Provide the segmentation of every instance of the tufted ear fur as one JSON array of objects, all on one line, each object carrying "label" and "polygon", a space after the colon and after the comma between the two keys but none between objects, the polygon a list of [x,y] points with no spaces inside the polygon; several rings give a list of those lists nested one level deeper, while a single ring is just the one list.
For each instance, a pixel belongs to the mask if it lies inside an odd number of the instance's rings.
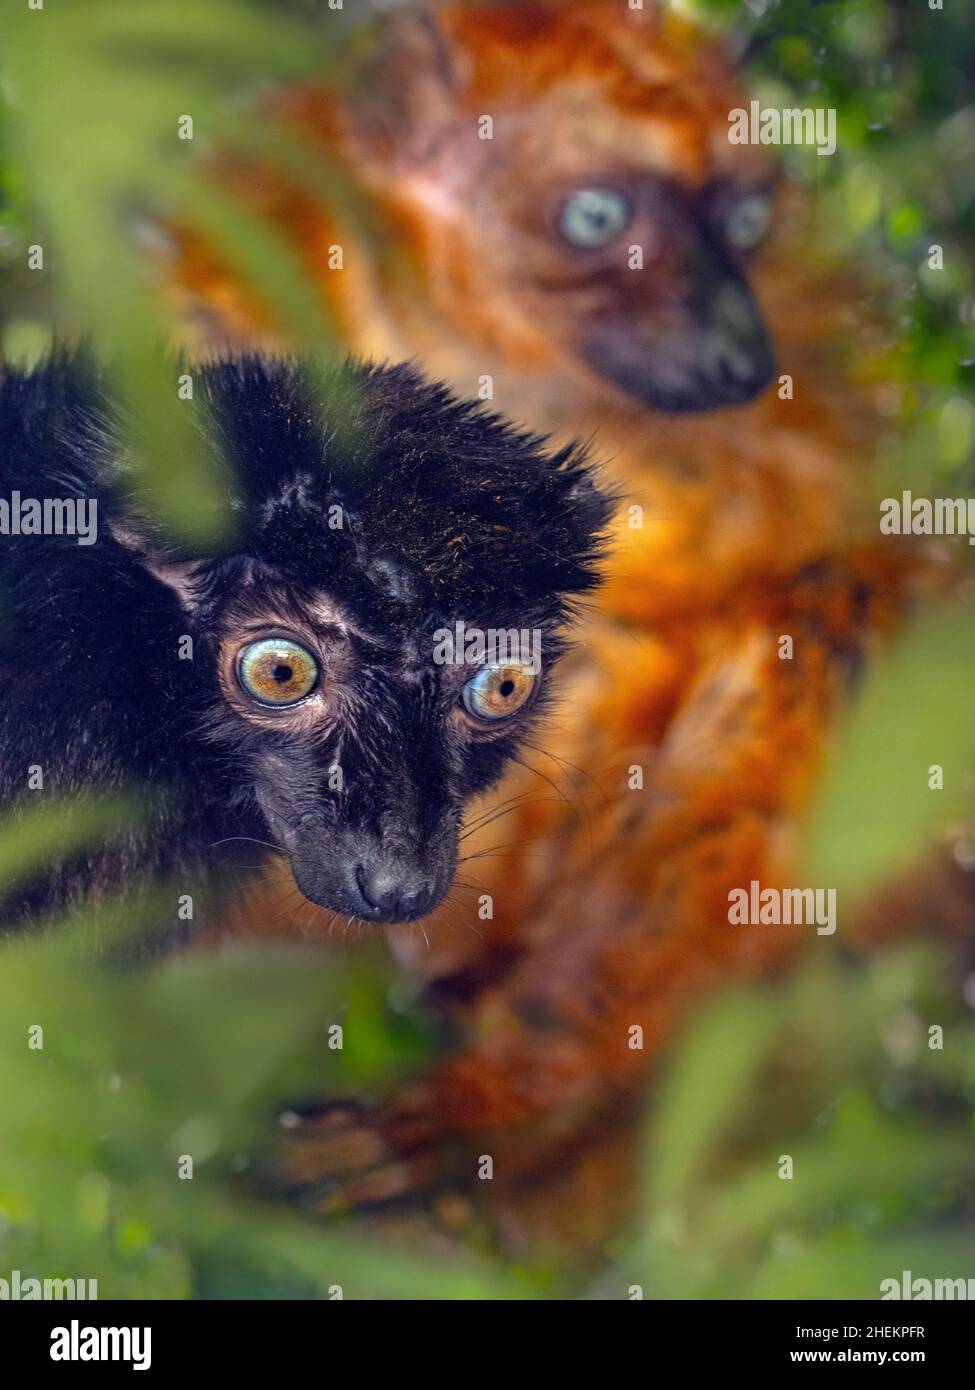
[{"label": "tufted ear fur", "polygon": [[457,98],[460,82],[448,33],[438,12],[432,9],[407,9],[384,22],[379,49],[365,65],[365,76],[356,89],[364,95],[355,101],[361,131],[366,137],[392,143],[402,157],[420,163],[433,156],[457,120]]},{"label": "tufted ear fur", "polygon": [[454,4],[405,6],[384,19],[378,48],[366,65],[367,80],[359,85],[375,118],[383,111],[382,126],[419,156],[438,131],[456,122],[460,98],[469,88],[478,54],[479,36],[486,46],[502,41],[514,57],[521,43],[546,41],[550,30],[563,30],[568,20],[579,30],[590,30],[616,42],[639,42],[662,24],[662,11],[656,0],[645,0],[635,9],[624,0],[574,0],[570,7],[565,0],[511,0],[510,4],[462,0]]},{"label": "tufted ear fur", "polygon": [[[252,357],[213,363],[201,373],[197,422],[225,476],[238,527],[233,549],[193,553],[175,546],[152,520],[136,493],[114,492],[106,512],[112,542],[143,572],[171,592],[187,614],[205,617],[211,600],[234,589],[259,588],[283,579],[323,586],[361,609],[363,619],[422,623],[422,614],[440,605],[445,587],[460,606],[538,613],[556,622],[571,611],[573,597],[594,587],[615,497],[603,486],[585,450],[576,444],[553,451],[545,439],[512,426],[482,406],[459,400],[406,365],[376,368],[352,362],[327,370],[313,385],[306,363]],[[333,530],[329,517],[338,509],[343,524]]]},{"label": "tufted ear fur", "polygon": [[124,517],[117,515],[109,518],[109,529],[113,540],[150,575],[172,591],[183,609],[192,614],[198,606],[198,591],[194,582],[199,575],[203,562],[197,558],[176,558],[155,537],[147,526],[143,526],[134,516]]}]

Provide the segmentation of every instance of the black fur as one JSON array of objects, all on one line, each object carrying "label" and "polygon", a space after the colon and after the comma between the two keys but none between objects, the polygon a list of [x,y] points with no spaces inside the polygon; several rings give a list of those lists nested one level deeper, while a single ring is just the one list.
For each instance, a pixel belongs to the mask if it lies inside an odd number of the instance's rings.
[{"label": "black fur", "polygon": [[[493,785],[546,701],[574,596],[593,588],[610,499],[597,488],[582,450],[547,453],[544,442],[424,381],[411,367],[373,368],[351,363],[317,378],[313,400],[302,364],[254,358],[213,364],[196,373],[193,411],[225,481],[237,530],[231,547],[191,553],[168,544],[140,505],[111,394],[91,367],[61,355],[30,375],[8,374],[0,385],[0,497],[93,498],[98,501],[98,541],[80,546],[73,535],[0,535],[0,804],[18,813],[49,797],[83,802],[100,793],[138,786],[152,796],[122,839],[90,856],[64,855],[8,907],[8,917],[25,919],[143,878],[218,870],[230,856],[255,865],[262,849],[227,839],[248,836],[280,848],[307,898],[345,914],[373,921],[420,917],[444,895],[456,870],[458,825],[465,801]],[[480,725],[461,709],[461,690],[472,671],[432,661],[433,634],[459,621],[476,628],[541,629],[544,669],[527,707],[496,724]],[[232,653],[262,630],[301,639],[317,656],[322,684],[313,699],[287,711],[254,706],[237,682]],[[43,790],[28,790],[28,766],[43,769]],[[192,660],[179,655],[186,637],[193,639]],[[338,765],[343,788],[329,786]]]}]

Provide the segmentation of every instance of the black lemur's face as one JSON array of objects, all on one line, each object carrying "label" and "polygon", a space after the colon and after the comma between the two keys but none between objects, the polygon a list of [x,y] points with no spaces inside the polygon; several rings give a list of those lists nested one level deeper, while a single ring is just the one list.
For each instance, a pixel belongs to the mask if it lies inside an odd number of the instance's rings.
[{"label": "black lemur's face", "polygon": [[251,360],[209,367],[197,389],[205,429],[226,471],[239,527],[232,553],[201,557],[164,551],[128,520],[118,523],[119,536],[178,594],[198,644],[199,726],[207,746],[218,751],[242,809],[240,829],[278,846],[306,898],[339,913],[373,922],[407,921],[428,914],[449,890],[457,865],[459,828],[466,801],[495,783],[553,694],[553,669],[574,598],[596,584],[595,565],[610,506],[580,451],[546,452],[543,443],[425,383],[410,369],[345,368],[331,377],[315,410],[296,367]]},{"label": "black lemur's face", "polygon": [[402,921],[426,915],[447,892],[456,870],[460,820],[465,800],[493,784],[537,715],[554,655],[554,638],[540,642],[549,661],[534,674],[518,649],[499,664],[437,663],[436,635],[428,621],[400,632],[386,624],[366,625],[328,589],[284,583],[265,573],[231,599],[217,621],[216,671],[220,700],[211,709],[213,736],[228,744],[254,796],[269,837],[287,856],[297,885],[310,901],[370,921]]}]

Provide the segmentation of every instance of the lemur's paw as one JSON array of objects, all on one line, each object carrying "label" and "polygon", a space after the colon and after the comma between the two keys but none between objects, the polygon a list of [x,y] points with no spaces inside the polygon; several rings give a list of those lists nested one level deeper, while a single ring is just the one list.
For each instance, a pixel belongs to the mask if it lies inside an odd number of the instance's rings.
[{"label": "lemur's paw", "polygon": [[443,1139],[431,1117],[422,1088],[402,1094],[387,1105],[371,1105],[360,1100],[337,1101],[307,1108],[286,1110],[279,1115],[282,1136],[271,1161],[271,1184],[294,1195],[304,1207],[321,1215],[375,1208],[401,1203],[429,1202],[458,1218],[464,1200],[445,1193],[451,1169]]}]

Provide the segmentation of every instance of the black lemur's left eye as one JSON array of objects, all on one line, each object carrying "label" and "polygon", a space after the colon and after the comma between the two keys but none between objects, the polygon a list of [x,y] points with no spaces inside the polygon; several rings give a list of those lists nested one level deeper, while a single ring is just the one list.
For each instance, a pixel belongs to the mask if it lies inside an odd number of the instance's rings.
[{"label": "black lemur's left eye", "polygon": [[631,221],[631,210],[629,202],[621,193],[609,188],[590,187],[576,190],[564,201],[559,221],[559,228],[565,239],[575,246],[584,249],[596,249],[607,245],[622,233]]},{"label": "black lemur's left eye", "polygon": [[311,652],[297,642],[284,638],[270,638],[257,641],[242,649],[237,658],[237,674],[240,685],[250,697],[265,706],[283,707],[296,704],[311,694],[318,684],[319,675],[317,663]]},{"label": "black lemur's left eye", "polygon": [[481,720],[494,721],[507,718],[525,705],[534,688],[537,678],[527,665],[516,662],[483,666],[465,686],[462,693],[462,701],[469,714]]}]

